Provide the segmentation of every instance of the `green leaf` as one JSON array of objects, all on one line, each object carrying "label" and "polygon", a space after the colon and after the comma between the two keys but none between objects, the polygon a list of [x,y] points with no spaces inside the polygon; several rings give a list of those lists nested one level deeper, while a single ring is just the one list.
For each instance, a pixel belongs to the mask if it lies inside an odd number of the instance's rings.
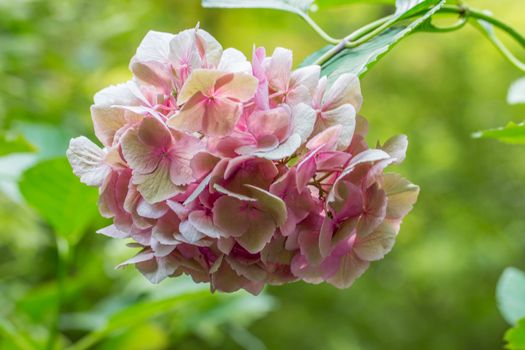
[{"label": "green leaf", "polygon": [[509,323],[514,325],[519,320],[525,317],[525,273],[518,269],[509,266],[502,274],[498,282],[496,295],[499,309],[503,316]]},{"label": "green leaf", "polygon": [[307,12],[312,4],[313,0],[202,0],[202,6],[209,8],[263,8],[287,11],[301,15]]},{"label": "green leaf", "polygon": [[395,15],[407,15],[411,14],[425,6],[428,6],[437,1],[427,0],[396,0],[396,8]]},{"label": "green leaf", "polygon": [[[390,28],[373,38],[357,47],[344,49],[322,65],[322,75],[328,76],[329,80],[332,81],[342,74],[347,73],[353,73],[361,76],[366,72],[381,58],[389,52],[392,48],[442,7],[445,1],[443,0],[430,9],[427,13],[408,25],[394,27]],[[329,45],[309,56],[300,66],[312,64],[325,53],[334,46]],[[428,6],[429,3],[435,3],[435,1],[431,1],[418,4],[417,6],[409,9],[409,14],[413,11],[419,10],[421,6]],[[401,16],[408,15],[406,13]]]},{"label": "green leaf", "polygon": [[35,152],[36,148],[22,135],[18,134],[19,135],[13,135],[12,133],[4,132],[0,132],[0,156],[2,156],[13,153],[20,153]]},{"label": "green leaf", "polygon": [[524,122],[517,124],[513,122],[509,122],[505,127],[503,127],[481,131],[472,134],[472,137],[477,138],[487,138],[496,139],[502,142],[513,144],[525,144],[525,124]]},{"label": "green leaf", "polygon": [[361,3],[382,4],[394,4],[396,0],[316,0],[315,3],[317,5],[321,8],[326,8],[332,6],[336,6],[349,5],[357,3]]},{"label": "green leaf", "polygon": [[511,86],[508,93],[507,98],[507,102],[510,104],[514,104],[525,103],[525,77],[515,81]]},{"label": "green leaf", "polygon": [[76,243],[80,236],[87,228],[96,213],[97,190],[83,185],[73,173],[69,164],[65,157],[61,157],[44,161],[33,166],[25,171],[22,175],[19,182],[19,189],[27,203],[39,213],[59,235],[63,236],[72,244]]},{"label": "green leaf", "polygon": [[88,349],[105,337],[116,331],[138,325],[160,314],[164,314],[180,306],[203,299],[209,298],[210,294],[209,290],[198,288],[191,292],[188,292],[158,300],[149,300],[136,303],[112,314],[104,325],[80,340],[80,341],[68,349],[73,350]]},{"label": "green leaf", "polygon": [[506,348],[510,350],[525,350],[525,318],[520,320],[519,320],[516,326],[508,330],[505,334],[504,339],[507,341]]},{"label": "green leaf", "polygon": [[47,159],[64,155],[67,149],[70,139],[75,135],[72,132],[62,127],[50,124],[40,123],[16,122],[13,129],[21,134],[34,145],[38,148],[37,159]]}]

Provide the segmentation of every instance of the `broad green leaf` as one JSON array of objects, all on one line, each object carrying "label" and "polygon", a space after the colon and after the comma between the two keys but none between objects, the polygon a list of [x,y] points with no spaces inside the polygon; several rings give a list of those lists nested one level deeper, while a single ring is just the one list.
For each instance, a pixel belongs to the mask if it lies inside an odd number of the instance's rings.
[{"label": "broad green leaf", "polygon": [[195,302],[201,299],[210,297],[210,291],[200,288],[193,291],[173,296],[158,300],[149,300],[136,303],[116,312],[109,317],[106,324],[89,334],[74,345],[68,350],[84,349],[88,349],[105,337],[116,331],[123,329],[132,327],[142,323],[150,319],[155,316],[171,311],[176,308],[185,304]]},{"label": "broad green leaf", "polygon": [[28,169],[23,173],[19,182],[19,189],[27,203],[39,213],[59,235],[67,238],[69,242],[74,244],[90,224],[96,212],[97,190],[83,185],[73,173],[66,157],[47,160],[37,164]]},{"label": "broad green leaf", "polygon": [[263,8],[280,10],[292,12],[298,14],[306,13],[314,0],[202,0],[202,6],[210,8]]},{"label": "broad green leaf", "polygon": [[14,131],[21,133],[29,142],[38,148],[37,159],[46,159],[64,155],[67,149],[70,139],[75,135],[66,129],[52,124],[38,123],[18,122],[13,127]]},{"label": "broad green leaf", "polygon": [[507,98],[507,102],[510,104],[514,104],[525,103],[525,77],[517,80],[512,84],[509,90]]},{"label": "broad green leaf", "polygon": [[17,135],[5,132],[0,132],[0,156],[2,156],[13,153],[22,153],[33,152],[37,150],[24,136],[19,134]]},{"label": "broad green leaf", "polygon": [[507,343],[506,348],[510,350],[525,350],[525,317],[524,319],[519,320],[516,326],[508,330],[505,334],[504,338]]},{"label": "broad green leaf", "polygon": [[517,123],[510,122],[504,127],[503,127],[481,131],[472,134],[472,137],[477,138],[489,138],[496,139],[502,142],[513,144],[525,144],[525,123]]},{"label": "broad green leaf", "polygon": [[[428,18],[438,11],[444,5],[444,0],[442,0],[425,14],[408,25],[389,28],[377,36],[357,47],[344,49],[322,65],[322,75],[328,76],[329,80],[332,81],[342,74],[347,73],[353,73],[358,75],[362,75],[368,71],[377,61],[389,52],[392,48],[420,25]],[[316,52],[307,58],[301,65],[302,66],[313,64],[316,60],[333,47],[330,45]],[[412,11],[419,7],[429,5],[426,1],[409,10]]]},{"label": "broad green leaf", "polygon": [[17,202],[21,202],[21,196],[18,190],[17,183],[23,171],[33,165],[38,161],[64,155],[68,146],[69,141],[73,134],[60,127],[51,124],[20,122],[16,122],[13,126],[12,131],[23,136],[34,148],[34,153],[17,153],[6,155],[0,157],[0,190],[13,200]]},{"label": "broad green leaf", "polygon": [[509,266],[502,274],[498,282],[496,295],[499,309],[503,316],[510,324],[515,325],[517,321],[525,317],[525,272]]}]

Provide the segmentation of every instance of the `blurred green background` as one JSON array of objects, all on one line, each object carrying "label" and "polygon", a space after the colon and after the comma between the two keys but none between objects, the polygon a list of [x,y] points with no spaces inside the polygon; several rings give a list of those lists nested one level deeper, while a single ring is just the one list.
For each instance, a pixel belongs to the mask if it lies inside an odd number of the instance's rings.
[{"label": "blurred green background", "polygon": [[[373,144],[399,132],[408,134],[410,142],[407,160],[395,169],[422,187],[419,202],[404,223],[394,251],[377,263],[347,291],[325,285],[315,286],[302,283],[268,288],[263,296],[209,294],[205,286],[196,286],[185,279],[170,280],[153,287],[132,268],[116,271],[112,268],[135,252],[122,243],[93,233],[108,223],[97,215],[94,192],[82,192],[61,159],[47,162],[49,168],[19,178],[22,171],[36,162],[62,156],[69,137],[83,134],[93,138],[89,110],[93,94],[107,85],[129,80],[128,63],[143,36],[150,29],[175,32],[200,24],[226,47],[238,47],[249,57],[254,43],[270,50],[279,45],[293,49],[296,63],[325,44],[295,15],[269,10],[203,10],[197,0],[146,1],[116,0],[0,0],[0,128],[25,135],[39,150],[35,153],[0,156],[0,349],[43,348],[53,336],[62,349],[93,331],[100,332],[88,348],[105,349],[362,349],[366,350],[453,349],[500,349],[506,324],[497,311],[494,293],[499,274],[508,264],[525,269],[525,148],[470,138],[471,132],[525,119],[525,106],[508,106],[505,101],[508,85],[520,75],[471,27],[447,34],[416,34],[401,43],[363,78],[362,87],[365,101],[362,113],[372,124],[368,141]],[[320,10],[312,16],[330,33],[338,37],[392,10],[388,6],[358,4]],[[42,217],[78,223],[80,212],[87,223],[67,238],[69,249],[63,289],[58,282],[55,232]],[[490,9],[495,15],[525,34],[525,2],[517,0],[470,0],[471,6]],[[17,188],[17,181],[25,182],[26,191],[39,191],[55,200],[39,213],[29,207]],[[58,301],[61,305],[60,335],[50,331]],[[79,197],[63,199],[69,181],[79,192]]]}]

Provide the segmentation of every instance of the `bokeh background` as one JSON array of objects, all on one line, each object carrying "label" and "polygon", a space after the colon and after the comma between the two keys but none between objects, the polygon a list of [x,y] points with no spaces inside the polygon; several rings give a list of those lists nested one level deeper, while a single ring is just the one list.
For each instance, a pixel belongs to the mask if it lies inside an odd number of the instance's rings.
[{"label": "bokeh background", "polygon": [[[335,349],[391,350],[500,349],[506,324],[499,314],[494,296],[497,279],[505,266],[525,267],[525,148],[470,138],[471,132],[525,119],[525,106],[507,106],[505,99],[509,84],[521,74],[505,61],[473,27],[446,34],[417,33],[400,44],[361,80],[365,103],[361,113],[371,121],[370,144],[398,133],[406,133],[410,141],[408,157],[396,170],[421,186],[420,200],[405,222],[394,250],[383,260],[376,263],[347,291],[325,285],[314,286],[301,283],[267,288],[263,296],[209,294],[205,286],[197,286],[185,279],[165,281],[153,287],[132,268],[115,271],[113,267],[135,253],[123,243],[95,234],[95,230],[108,224],[98,216],[93,195],[81,197],[82,205],[94,210],[89,222],[71,245],[62,289],[57,281],[57,258],[54,229],[21,196],[17,184],[23,170],[39,161],[63,156],[69,137],[81,134],[93,137],[89,111],[93,94],[105,86],[130,79],[127,64],[143,36],[150,29],[175,32],[200,24],[226,47],[238,47],[249,57],[254,43],[272,49],[279,45],[293,49],[296,63],[325,44],[295,15],[271,10],[203,10],[197,0],[132,1],[128,0],[0,0],[0,129],[23,134],[38,148],[37,152],[0,157],[0,349],[43,349],[53,336],[61,349],[70,346],[90,333],[105,330],[83,348],[144,350],[167,349]],[[312,16],[330,33],[339,37],[366,23],[390,12],[392,7],[374,4],[355,4],[320,10]],[[525,33],[525,2],[518,0],[470,0],[470,6],[490,9],[495,15]],[[59,172],[36,185],[45,191],[53,192],[64,173]],[[61,303],[60,334],[52,334],[57,303]],[[60,215],[65,222],[75,220],[75,205]],[[65,193],[49,194],[60,202]]]}]

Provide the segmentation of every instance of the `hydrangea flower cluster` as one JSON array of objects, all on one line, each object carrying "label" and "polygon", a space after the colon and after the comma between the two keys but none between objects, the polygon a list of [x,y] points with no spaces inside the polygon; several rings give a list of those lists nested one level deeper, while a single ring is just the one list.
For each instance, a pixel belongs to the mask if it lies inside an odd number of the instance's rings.
[{"label": "hydrangea flower cluster", "polygon": [[99,207],[102,215],[113,220],[112,225],[98,232],[114,238],[131,238],[142,251],[122,265],[133,264],[153,283],[182,274],[190,275],[196,282],[209,282],[212,290],[230,292],[243,288],[256,295],[267,284],[275,285],[301,280],[312,283],[327,282],[339,288],[347,287],[366,270],[370,262],[381,259],[393,246],[401,221],[416,201],[419,188],[396,174],[383,174],[383,168],[404,160],[407,143],[406,136],[396,136],[374,149],[368,147],[364,139],[367,129],[366,121],[357,114],[363,101],[357,76],[345,73],[332,83],[320,75],[320,67],[315,65],[292,70],[292,52],[279,47],[268,57],[264,48],[255,48],[251,63],[238,49],[225,49],[208,33],[200,29],[189,29],[176,35],[149,31],[129,64],[134,78],[123,84],[108,87],[96,94],[91,111],[95,133],[103,148],[84,137],[72,139],[67,154],[75,174],[87,185],[100,189]]}]

